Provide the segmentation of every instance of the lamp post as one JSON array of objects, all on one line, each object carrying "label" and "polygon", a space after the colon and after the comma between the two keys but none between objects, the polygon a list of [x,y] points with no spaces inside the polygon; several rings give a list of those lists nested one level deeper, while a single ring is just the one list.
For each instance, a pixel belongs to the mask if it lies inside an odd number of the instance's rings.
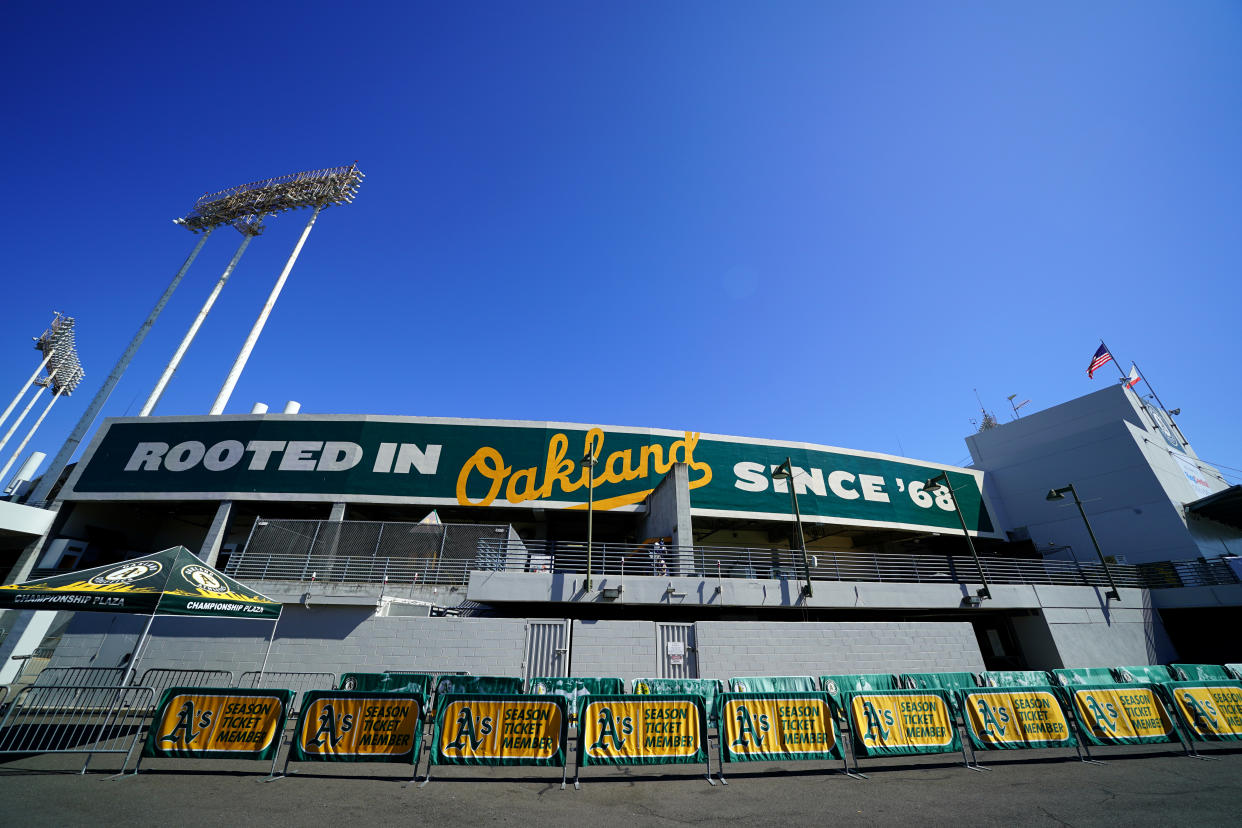
[{"label": "lamp post", "polygon": [[1110,598],[1120,602],[1119,592],[1108,564],[1104,557],[1076,490],[1072,483],[1064,487],[1050,490],[1046,496],[1046,500],[1052,502],[1063,500],[1066,492],[1071,494],[1083,520],[1100,562],[1109,582],[1110,588],[1105,594],[1106,599]]},{"label": "lamp post", "polygon": [[958,518],[971,555],[977,567],[980,579],[983,585],[973,598],[967,597],[967,602],[973,606],[978,606],[981,601],[992,597],[985,573],[971,537],[957,498],[949,480],[947,472],[942,472],[923,483],[923,491],[936,491],[943,485],[948,492]]},{"label": "lamp post", "polygon": [[795,488],[793,484],[793,476],[791,462],[791,458],[787,457],[783,463],[770,473],[773,480],[787,480],[796,523],[799,546],[801,553],[803,574],[805,582],[802,591],[804,596],[812,598],[813,592],[804,533]]},{"label": "lamp post", "polygon": [[582,462],[587,470],[588,494],[587,558],[587,571],[585,583],[585,591],[589,592],[592,587],[592,557],[593,535],[593,492],[594,476],[593,471],[597,461],[595,454],[594,440],[592,438],[587,444],[587,450]]}]

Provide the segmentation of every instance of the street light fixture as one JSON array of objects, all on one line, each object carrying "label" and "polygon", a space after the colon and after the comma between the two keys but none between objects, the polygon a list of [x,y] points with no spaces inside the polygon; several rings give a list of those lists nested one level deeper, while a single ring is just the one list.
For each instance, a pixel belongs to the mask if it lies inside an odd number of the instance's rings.
[{"label": "street light fixture", "polygon": [[587,444],[587,450],[582,462],[588,472],[588,516],[587,539],[587,571],[585,583],[585,591],[589,593],[592,587],[592,558],[593,536],[593,506],[594,468],[597,462],[594,441],[593,437]]},{"label": "street light fixture", "polygon": [[948,477],[948,472],[943,472],[927,480],[923,485],[923,491],[934,492],[943,486],[948,492],[959,520],[971,555],[977,567],[980,579],[983,585],[973,597],[967,597],[966,602],[972,606],[978,606],[982,600],[992,598],[986,576],[980,559],[975,548],[957,498]]},{"label": "street light fixture", "polygon": [[1050,490],[1046,496],[1046,500],[1052,502],[1063,500],[1066,492],[1071,494],[1083,520],[1098,557],[1110,584],[1110,589],[1105,593],[1105,597],[1120,601],[1119,592],[1108,564],[1104,557],[1076,490],[1072,483],[1064,487]]},{"label": "street light fixture", "polygon": [[813,593],[805,539],[792,473],[791,458],[787,457],[785,461],[770,473],[773,480],[787,480],[791,498],[797,529],[799,547],[801,552],[804,581],[802,592],[807,598],[812,597]]}]

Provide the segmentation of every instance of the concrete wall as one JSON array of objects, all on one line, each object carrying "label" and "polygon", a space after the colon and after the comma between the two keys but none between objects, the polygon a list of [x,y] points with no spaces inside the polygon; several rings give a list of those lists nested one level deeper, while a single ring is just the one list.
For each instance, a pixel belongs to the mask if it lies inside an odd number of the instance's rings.
[{"label": "concrete wall", "polygon": [[735,676],[758,675],[809,675],[894,672],[983,671],[984,663],[970,623],[936,622],[835,622],[827,623],[733,622],[699,622],[697,626],[700,672],[702,677],[726,679]]},{"label": "concrete wall", "polygon": [[649,621],[576,620],[573,624],[570,669],[573,675],[586,676],[619,677],[627,681],[632,678],[658,676],[655,622]]},{"label": "concrete wall", "polygon": [[1122,590],[1123,603],[1093,601],[1083,595],[1081,588],[1039,587],[1045,608],[1041,611],[1061,664],[1033,664],[1037,668],[1107,666],[1116,666],[1169,663],[1177,660],[1177,655],[1158,615],[1153,608],[1149,591]]}]

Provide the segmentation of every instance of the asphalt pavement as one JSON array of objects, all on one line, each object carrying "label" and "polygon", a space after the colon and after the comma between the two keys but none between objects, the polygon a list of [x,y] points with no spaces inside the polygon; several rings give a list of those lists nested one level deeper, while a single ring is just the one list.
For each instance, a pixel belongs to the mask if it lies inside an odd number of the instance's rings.
[{"label": "asphalt pavement", "polygon": [[[1008,751],[979,754],[990,772],[973,772],[950,756],[861,760],[868,780],[854,780],[840,773],[840,762],[739,763],[725,766],[728,785],[706,783],[702,766],[586,767],[581,774],[581,790],[574,790],[572,763],[564,791],[559,768],[435,767],[428,785],[409,784],[409,765],[295,763],[291,777],[264,783],[270,763],[223,760],[145,760],[140,775],[109,779],[120,766],[120,756],[96,756],[87,775],[78,775],[83,756],[70,754],[29,757],[0,763],[0,789],[8,825],[185,826],[394,823],[551,826],[734,825],[780,826],[834,823],[865,825],[1236,825],[1242,784],[1242,750],[1207,748],[1211,761],[1188,758],[1175,746],[1095,749],[1103,765],[1082,764],[1071,750]],[[425,756],[417,774],[420,782],[426,770]]]}]

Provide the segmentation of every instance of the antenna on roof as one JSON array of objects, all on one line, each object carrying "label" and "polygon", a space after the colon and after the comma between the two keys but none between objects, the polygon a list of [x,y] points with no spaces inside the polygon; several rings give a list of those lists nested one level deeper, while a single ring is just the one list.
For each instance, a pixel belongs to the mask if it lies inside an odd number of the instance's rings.
[{"label": "antenna on roof", "polygon": [[[977,428],[977,432],[981,432],[987,430],[997,427],[998,423],[994,415],[986,410],[983,404],[976,387],[974,393],[979,404],[982,417],[981,421]],[[973,419],[971,424],[974,425]]]},{"label": "antenna on roof", "polygon": [[1016,419],[1020,417],[1019,409],[1020,409],[1032,401],[1028,399],[1020,403],[1014,403],[1015,398],[1019,395],[1015,394],[1010,394],[1007,398],[1010,402],[1013,409],[1014,417]]}]

